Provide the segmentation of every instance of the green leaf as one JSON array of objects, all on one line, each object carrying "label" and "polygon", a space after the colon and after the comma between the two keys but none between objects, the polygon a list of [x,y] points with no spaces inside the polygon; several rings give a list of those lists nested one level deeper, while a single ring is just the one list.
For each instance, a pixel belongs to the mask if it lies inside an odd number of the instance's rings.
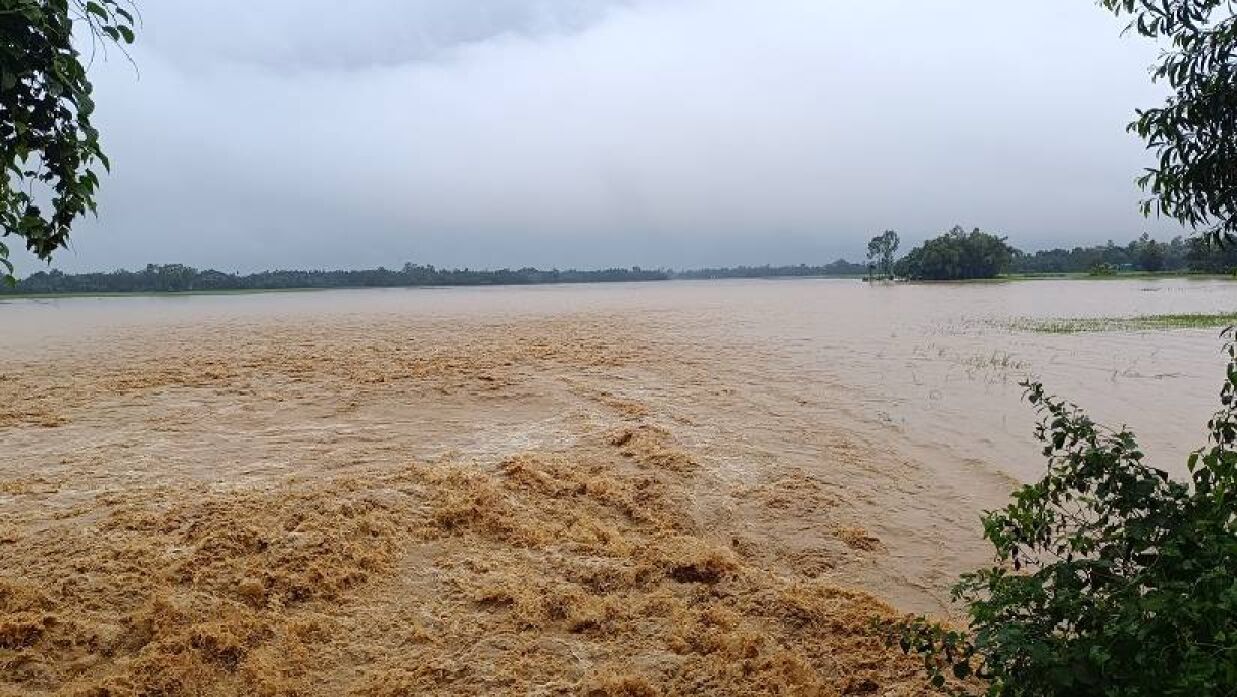
[{"label": "green leaf", "polygon": [[94,14],[105,21],[110,21],[111,17],[107,10],[97,2],[91,1],[86,3],[86,10],[90,13]]}]

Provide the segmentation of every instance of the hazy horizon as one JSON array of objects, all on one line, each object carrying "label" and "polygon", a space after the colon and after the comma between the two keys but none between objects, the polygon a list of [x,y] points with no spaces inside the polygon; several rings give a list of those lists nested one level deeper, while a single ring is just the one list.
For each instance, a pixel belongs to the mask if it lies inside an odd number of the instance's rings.
[{"label": "hazy horizon", "polygon": [[[1120,33],[1122,23],[1092,3],[1063,0],[1004,7],[976,0],[911,3],[890,0],[837,7],[801,0],[756,5],[732,0],[495,0],[480,6],[443,0],[360,0],[342,11],[324,0],[223,1],[209,14],[184,0],[145,4],[131,64],[114,51],[93,64],[100,130],[114,169],[103,181],[98,219],[83,220],[52,266],[73,273],[170,262],[240,272],[279,268],[367,268],[414,263],[476,268],[700,267],[860,261],[868,238],[884,229],[898,229],[905,249],[956,224],[996,232],[1026,250],[1128,240],[1146,231],[1163,240],[1183,232],[1169,221],[1142,219],[1133,178],[1151,161],[1140,140],[1124,131],[1135,110],[1162,100],[1146,74],[1156,47]],[[13,257],[22,276],[47,267],[21,252]]]},{"label": "hazy horizon", "polygon": [[[184,264],[200,271],[210,270],[243,275],[266,272],[293,271],[347,271],[385,269],[398,270],[408,263],[445,270],[496,271],[504,269],[515,270],[530,268],[545,271],[597,271],[638,268],[649,271],[688,272],[714,268],[761,267],[788,267],[797,266],[822,267],[841,261],[857,264],[867,264],[866,252],[825,258],[783,262],[773,262],[756,259],[723,264],[674,266],[670,265],[608,264],[603,261],[591,265],[563,266],[528,264],[515,265],[505,264],[487,266],[471,265],[444,265],[422,260],[393,260],[368,266],[346,265],[302,266],[275,265],[250,269],[228,268],[213,266],[198,266],[174,259],[151,261],[109,268],[67,268],[54,262],[49,265],[39,262],[18,271],[19,279],[37,272],[56,269],[69,273],[105,273],[115,271],[141,271],[148,265]],[[1070,249],[1082,245],[1074,244],[1052,245],[1030,249],[1019,247],[1010,240],[1011,246],[1026,253],[1055,249]],[[896,256],[901,257],[911,250],[913,244],[903,239]],[[1126,246],[1132,239],[1111,240],[1119,246]],[[1169,238],[1161,237],[1156,241],[1169,242]],[[1107,240],[1096,244],[1105,244]]]}]

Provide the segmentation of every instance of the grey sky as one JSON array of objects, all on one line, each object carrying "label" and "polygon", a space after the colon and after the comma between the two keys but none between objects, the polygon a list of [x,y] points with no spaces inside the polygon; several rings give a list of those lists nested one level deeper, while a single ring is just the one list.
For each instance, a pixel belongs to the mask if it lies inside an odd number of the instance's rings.
[{"label": "grey sky", "polygon": [[94,67],[101,129],[115,168],[104,182],[98,221],[85,221],[54,265],[72,271],[175,261],[227,270],[290,267],[396,266],[407,260],[450,266],[692,266],[745,263],[812,263],[862,255],[868,236],[895,227],[909,243],[958,223],[998,231],[1022,248],[1178,233],[1170,224],[1140,218],[1133,179],[1150,158],[1124,127],[1135,109],[1161,100],[1145,73],[1155,47],[1119,33],[1120,23],[1089,0],[767,0],[288,0],[146,1],[133,67],[115,53]]}]

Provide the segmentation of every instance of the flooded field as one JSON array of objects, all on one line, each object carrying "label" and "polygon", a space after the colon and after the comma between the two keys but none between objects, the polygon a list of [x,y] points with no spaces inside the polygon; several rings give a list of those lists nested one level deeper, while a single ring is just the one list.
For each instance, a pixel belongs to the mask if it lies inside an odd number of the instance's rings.
[{"label": "flooded field", "polygon": [[1237,286],[1221,281],[1043,281],[1001,284],[868,286],[860,282],[796,280],[462,289],[369,290],[241,295],[20,300],[0,303],[4,360],[0,400],[0,693],[27,694],[724,694],[919,694],[916,670],[871,633],[870,618],[902,611],[948,612],[947,589],[957,573],[987,560],[976,517],[1041,468],[1018,381],[1033,375],[1105,421],[1130,424],[1153,459],[1172,470],[1201,442],[1221,377],[1218,329],[1211,327],[1058,332],[1035,320],[1233,312]]}]

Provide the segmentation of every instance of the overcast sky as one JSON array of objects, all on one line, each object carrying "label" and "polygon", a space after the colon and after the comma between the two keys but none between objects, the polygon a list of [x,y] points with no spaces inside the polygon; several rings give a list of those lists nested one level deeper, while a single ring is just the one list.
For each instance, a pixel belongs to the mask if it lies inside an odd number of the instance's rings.
[{"label": "overcast sky", "polygon": [[54,264],[66,270],[100,270],[174,261],[231,271],[264,268],[398,266],[406,260],[448,266],[694,266],[747,263],[820,263],[842,256],[859,259],[871,235],[892,227],[909,243],[957,224],[997,231],[1024,248],[1178,233],[1170,224],[1140,218],[1133,179],[1150,160],[1139,141],[1123,131],[1135,108],[1155,104],[1163,95],[1147,78],[1155,47],[1120,33],[1120,23],[1090,0],[449,0],[215,0],[146,0],[133,67],[115,52],[93,66],[103,141],[115,165],[103,184],[98,219],[84,222]]}]

